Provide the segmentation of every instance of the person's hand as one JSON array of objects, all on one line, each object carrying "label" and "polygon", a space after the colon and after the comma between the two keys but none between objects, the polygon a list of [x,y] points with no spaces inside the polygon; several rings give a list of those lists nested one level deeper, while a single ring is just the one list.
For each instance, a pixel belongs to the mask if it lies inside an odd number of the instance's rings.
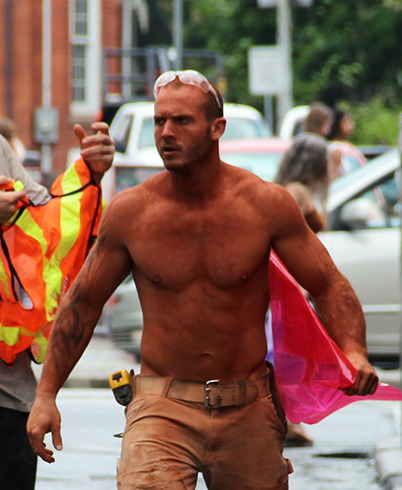
[{"label": "person's hand", "polygon": [[63,449],[60,429],[61,421],[60,414],[56,405],[55,400],[52,396],[38,393],[36,397],[34,405],[28,419],[27,426],[27,430],[30,442],[33,449],[44,461],[50,463],[54,462],[53,451],[47,448],[44,439],[45,434],[51,432],[53,445],[59,451]]},{"label": "person's hand", "polygon": [[[16,207],[17,203],[26,196],[26,192],[22,190],[18,191],[0,191],[0,224],[6,223],[14,212]],[[0,189],[4,186],[11,182],[12,180],[2,175],[0,177]]]},{"label": "person's hand", "polygon": [[87,135],[82,126],[78,124],[74,125],[74,132],[79,141],[81,151],[81,155],[90,168],[94,179],[99,184],[104,174],[111,166],[113,161],[115,150],[115,145],[113,140],[109,134],[109,128],[106,122],[96,122],[91,125],[91,129],[95,132],[91,135]]},{"label": "person's hand", "polygon": [[372,365],[368,361],[366,356],[354,353],[347,355],[349,360],[355,368],[357,372],[356,380],[353,386],[345,390],[345,394],[350,395],[369,395],[374,394],[378,385],[379,380],[377,375]]}]

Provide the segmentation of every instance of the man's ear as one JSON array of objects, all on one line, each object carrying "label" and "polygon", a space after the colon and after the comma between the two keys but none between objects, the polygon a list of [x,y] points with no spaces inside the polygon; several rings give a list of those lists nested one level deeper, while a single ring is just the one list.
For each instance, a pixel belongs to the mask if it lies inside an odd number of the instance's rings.
[{"label": "man's ear", "polygon": [[222,117],[223,118],[218,118],[213,121],[211,128],[211,138],[215,141],[219,140],[219,139],[223,134],[225,130],[226,126],[226,119]]}]

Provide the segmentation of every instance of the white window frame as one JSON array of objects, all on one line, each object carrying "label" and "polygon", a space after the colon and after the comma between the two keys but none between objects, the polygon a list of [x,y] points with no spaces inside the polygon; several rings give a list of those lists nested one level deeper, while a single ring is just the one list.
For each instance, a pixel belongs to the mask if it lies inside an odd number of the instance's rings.
[{"label": "white window frame", "polygon": [[[85,20],[87,23],[87,31],[86,35],[76,35],[76,27],[78,19],[76,12],[76,0],[70,0],[69,4],[70,26],[70,41],[71,49],[70,68],[71,66],[70,113],[73,118],[93,118],[95,114],[99,109],[101,102],[101,0],[84,0],[87,4],[87,15]],[[84,83],[85,99],[81,101],[74,100],[74,89],[73,85],[74,73],[74,48],[77,46],[83,46],[86,51],[84,61]]]}]

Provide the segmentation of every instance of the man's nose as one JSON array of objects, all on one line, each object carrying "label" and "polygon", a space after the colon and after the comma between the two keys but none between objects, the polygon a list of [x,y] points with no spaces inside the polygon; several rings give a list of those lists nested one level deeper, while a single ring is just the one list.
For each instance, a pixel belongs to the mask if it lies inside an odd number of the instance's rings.
[{"label": "man's nose", "polygon": [[170,138],[175,137],[174,128],[172,121],[168,120],[166,120],[164,125],[163,126],[162,134],[161,136],[165,138]]}]

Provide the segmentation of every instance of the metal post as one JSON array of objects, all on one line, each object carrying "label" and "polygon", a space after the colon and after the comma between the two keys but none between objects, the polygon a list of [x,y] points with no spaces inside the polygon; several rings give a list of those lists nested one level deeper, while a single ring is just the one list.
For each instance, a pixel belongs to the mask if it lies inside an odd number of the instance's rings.
[{"label": "metal post", "polygon": [[[399,115],[399,148],[400,160],[399,183],[399,197],[400,211],[399,209],[400,223],[400,260],[401,272],[402,270],[402,112]],[[402,310],[400,316],[400,346],[399,359],[400,381],[400,389],[402,389]],[[400,443],[402,448],[402,403],[400,403],[401,412]],[[402,277],[400,277],[400,289],[402,284]],[[401,290],[401,304],[402,302],[402,288]]]},{"label": "metal post", "polygon": [[286,78],[283,85],[284,88],[282,92],[278,94],[277,127],[279,128],[285,114],[293,105],[292,98],[292,74],[291,51],[291,12],[289,0],[277,0],[277,44],[281,49],[283,57],[284,57],[285,71],[284,75]]},{"label": "metal post", "polygon": [[174,0],[173,9],[173,45],[175,49],[176,53],[176,57],[174,62],[174,66],[176,70],[181,70],[183,65],[182,66],[183,58],[183,0]]},{"label": "metal post", "polygon": [[265,94],[264,97],[264,116],[269,128],[271,128],[273,133],[274,133],[274,122],[273,117],[272,100],[271,95]]},{"label": "metal post", "polygon": [[[129,100],[132,94],[132,86],[129,77],[132,73],[132,65],[131,67],[132,60],[129,54],[129,50],[132,48],[133,30],[133,5],[126,0],[122,3],[122,46],[123,50],[122,61],[122,84],[121,91],[123,100]],[[135,44],[134,47],[138,47]]]},{"label": "metal post", "polygon": [[13,0],[7,0],[5,7],[4,25],[5,33],[5,40],[6,44],[5,49],[5,68],[6,90],[6,116],[12,119],[14,118],[13,109],[13,79],[14,75],[13,50],[14,46],[13,39],[14,26],[13,19]]},{"label": "metal post", "polygon": [[[52,49],[51,40],[51,0],[43,0],[42,3],[42,106],[45,108],[51,108],[51,55]],[[42,152],[41,156],[42,166],[42,170],[44,174],[50,174],[52,169],[52,163],[51,148],[49,144],[42,144]]]}]

